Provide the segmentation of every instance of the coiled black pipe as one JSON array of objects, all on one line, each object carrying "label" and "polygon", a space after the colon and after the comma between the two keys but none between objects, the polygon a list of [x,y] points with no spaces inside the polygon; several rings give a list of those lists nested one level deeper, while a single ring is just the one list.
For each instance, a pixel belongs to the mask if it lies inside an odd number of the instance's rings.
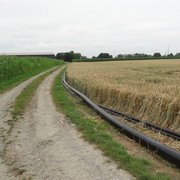
[{"label": "coiled black pipe", "polygon": [[125,135],[134,140],[140,144],[155,152],[162,157],[172,163],[178,167],[180,167],[180,152],[177,151],[152,139],[125,125],[121,123],[117,120],[114,118],[104,110],[97,105],[93,102],[87,97],[83,94],[71,86],[67,83],[65,78],[65,74],[64,74],[61,81],[64,86],[71,92],[81,98],[84,102],[98,113],[98,114],[112,125],[118,129],[125,134]]}]

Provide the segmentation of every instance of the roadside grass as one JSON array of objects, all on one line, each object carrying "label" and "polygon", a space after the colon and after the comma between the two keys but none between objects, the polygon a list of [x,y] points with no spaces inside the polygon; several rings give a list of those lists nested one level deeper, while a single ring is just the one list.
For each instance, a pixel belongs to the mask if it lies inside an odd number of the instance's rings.
[{"label": "roadside grass", "polygon": [[[114,133],[118,134],[117,130],[109,131],[112,127],[104,121],[97,121],[96,118],[88,113],[89,110],[82,104],[81,100],[78,100],[72,97],[68,94],[63,86],[60,82],[60,77],[62,77],[63,71],[56,77],[52,91],[53,99],[55,103],[58,110],[63,112],[66,116],[72,123],[76,124],[77,128],[82,132],[84,138],[91,143],[95,144],[98,148],[102,150],[105,155],[109,157],[116,162],[119,168],[122,168],[128,171],[139,180],[166,180],[170,179],[168,175],[160,172],[156,172],[156,171],[153,167],[152,163],[148,160],[141,158],[137,158],[132,156],[128,154],[127,150],[119,143],[112,138]],[[82,109],[85,111],[83,113]]]},{"label": "roadside grass", "polygon": [[11,114],[12,114],[12,119],[8,121],[9,128],[8,133],[9,134],[10,134],[14,126],[17,121],[23,114],[24,113],[27,106],[31,101],[36,91],[39,86],[40,83],[50,74],[59,68],[60,67],[58,67],[54,69],[49,71],[44,74],[40,76],[29,84],[21,93],[16,99],[14,104],[13,107]]}]

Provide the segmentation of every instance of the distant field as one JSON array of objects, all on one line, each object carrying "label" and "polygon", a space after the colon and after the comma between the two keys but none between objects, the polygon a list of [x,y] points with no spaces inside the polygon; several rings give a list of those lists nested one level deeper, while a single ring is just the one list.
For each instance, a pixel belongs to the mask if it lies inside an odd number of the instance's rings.
[{"label": "distant field", "polygon": [[15,57],[1,56],[0,59],[0,94],[9,88],[14,86],[26,79],[34,75],[46,70],[54,67],[62,63],[62,61],[57,61],[49,58],[33,57]]},{"label": "distant field", "polygon": [[163,127],[171,129],[180,132],[180,60],[153,60],[149,61],[144,61],[110,62],[99,62],[95,63],[91,62],[83,63],[74,63],[68,66],[67,72],[68,82],[75,87],[88,96],[97,103],[125,113],[127,113],[145,120],[150,121]]}]

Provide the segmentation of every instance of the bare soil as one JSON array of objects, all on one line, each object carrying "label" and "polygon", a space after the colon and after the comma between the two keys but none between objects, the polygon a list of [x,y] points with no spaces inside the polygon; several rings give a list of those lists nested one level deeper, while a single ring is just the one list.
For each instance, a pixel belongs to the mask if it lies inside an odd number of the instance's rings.
[{"label": "bare soil", "polygon": [[117,165],[108,158],[103,155],[101,151],[97,149],[92,145],[84,141],[81,137],[82,135],[76,130],[75,126],[66,119],[63,114],[59,113],[53,103],[51,95],[51,88],[55,77],[61,70],[57,70],[46,78],[39,87],[23,118],[19,121],[16,124],[9,139],[10,142],[6,149],[6,162],[11,165],[11,169],[18,178],[22,178],[39,180],[43,179],[64,180],[108,180],[112,179],[116,180],[134,179],[128,172],[117,168]]}]

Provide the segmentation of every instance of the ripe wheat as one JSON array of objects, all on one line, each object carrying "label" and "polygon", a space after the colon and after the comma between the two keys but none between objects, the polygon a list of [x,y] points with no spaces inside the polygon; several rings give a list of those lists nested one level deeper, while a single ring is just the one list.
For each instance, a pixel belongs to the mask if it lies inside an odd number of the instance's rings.
[{"label": "ripe wheat", "polygon": [[141,119],[152,122],[165,128],[168,128],[175,131],[180,132],[180,60],[154,60],[152,61],[137,61],[115,62],[99,62],[95,63],[91,62],[87,63],[74,63],[70,65],[67,70],[67,74],[68,82],[85,94],[97,103],[125,113],[130,114]]}]

